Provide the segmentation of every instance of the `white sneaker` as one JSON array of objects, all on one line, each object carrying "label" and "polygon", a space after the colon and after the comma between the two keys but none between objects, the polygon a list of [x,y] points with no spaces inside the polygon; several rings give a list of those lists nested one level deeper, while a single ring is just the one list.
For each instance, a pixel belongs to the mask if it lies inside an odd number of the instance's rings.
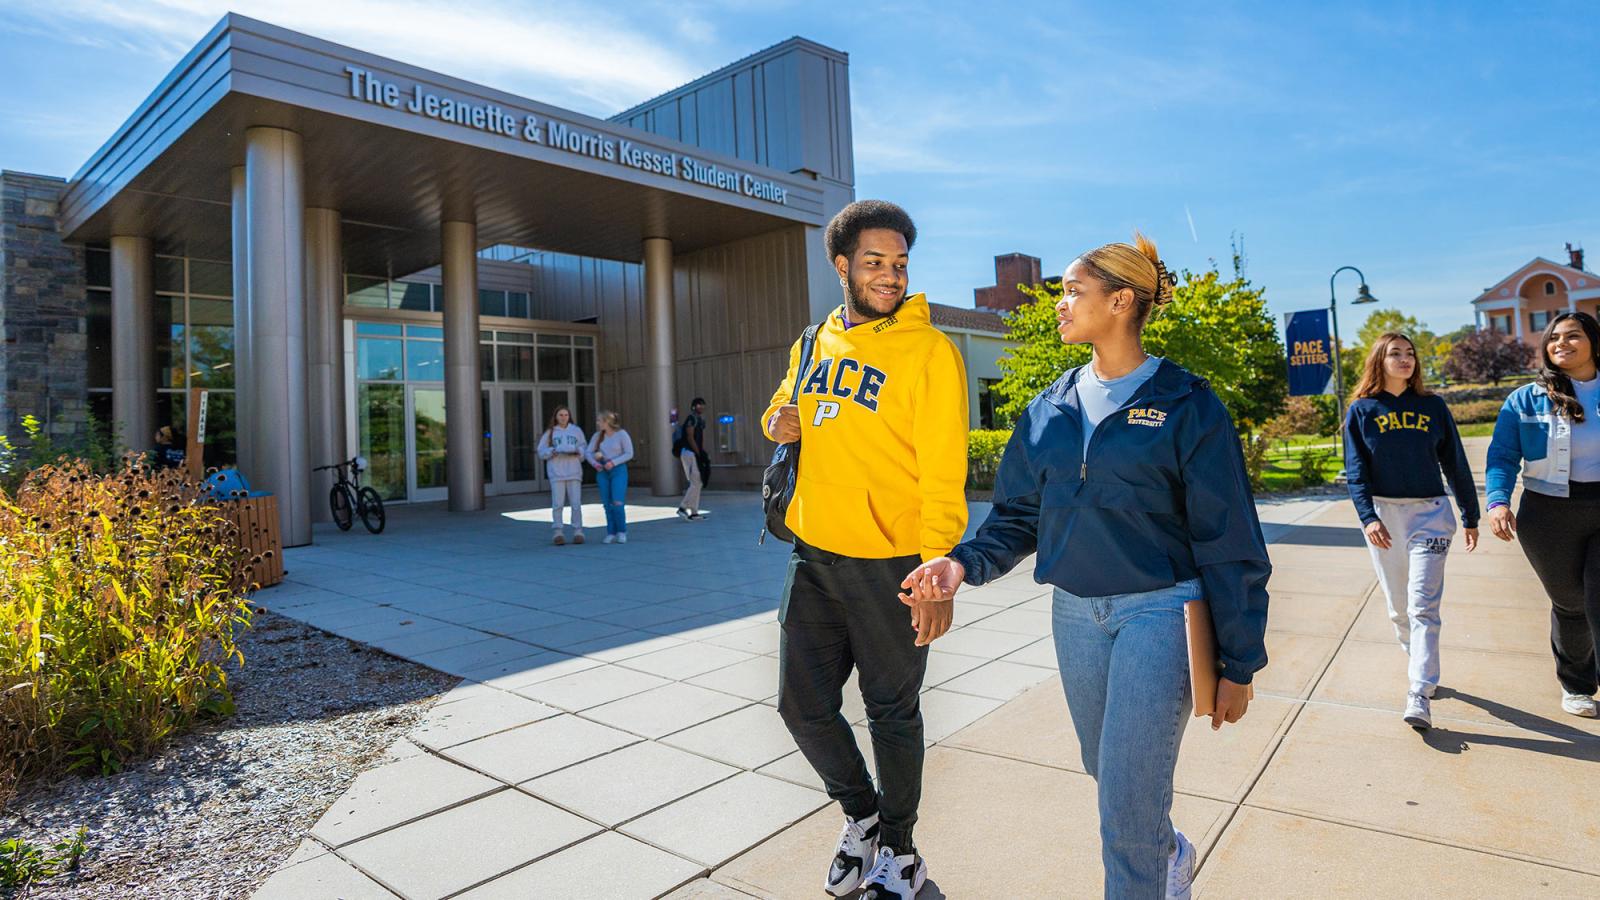
[{"label": "white sneaker", "polygon": [[843,897],[855,891],[865,879],[878,851],[878,815],[874,815],[860,820],[847,818],[841,834],[837,851],[826,876],[825,891],[837,897]]},{"label": "white sneaker", "polygon": [[927,866],[918,853],[896,856],[891,847],[880,847],[876,864],[864,883],[860,900],[913,900],[927,879]]},{"label": "white sneaker", "polygon": [[1562,706],[1563,710],[1575,716],[1590,718],[1600,717],[1600,708],[1593,697],[1564,691]]},{"label": "white sneaker", "polygon": [[1168,900],[1190,900],[1196,854],[1194,847],[1182,833],[1175,831],[1176,847],[1169,856],[1167,872],[1165,896]]},{"label": "white sneaker", "polygon": [[628,539],[626,532],[616,534],[616,543],[621,544],[626,544]]},{"label": "white sneaker", "polygon": [[617,536],[614,534],[608,534],[604,537],[603,542],[605,544],[612,544],[617,542]]},{"label": "white sneaker", "polygon": [[1408,699],[1403,718],[1406,723],[1416,729],[1423,730],[1431,728],[1431,704],[1429,698],[1421,692],[1413,691],[1408,694]]}]

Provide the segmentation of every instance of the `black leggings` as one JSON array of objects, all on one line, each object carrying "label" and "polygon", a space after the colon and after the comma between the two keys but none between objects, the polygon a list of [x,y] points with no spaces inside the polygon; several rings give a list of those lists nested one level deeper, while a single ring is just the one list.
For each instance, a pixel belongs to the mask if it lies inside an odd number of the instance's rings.
[{"label": "black leggings", "polygon": [[1600,685],[1600,674],[1596,660],[1596,646],[1600,644],[1600,482],[1572,482],[1570,497],[1560,498],[1525,489],[1517,516],[1518,540],[1551,600],[1551,642],[1558,680],[1566,691],[1587,696],[1595,694]]}]

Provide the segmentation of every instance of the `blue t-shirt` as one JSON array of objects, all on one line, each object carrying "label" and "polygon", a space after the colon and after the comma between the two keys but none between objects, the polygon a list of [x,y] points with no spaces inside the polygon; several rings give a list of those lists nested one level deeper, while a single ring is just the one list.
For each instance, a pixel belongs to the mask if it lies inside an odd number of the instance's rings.
[{"label": "blue t-shirt", "polygon": [[1581,482],[1600,482],[1600,376],[1587,382],[1571,379],[1575,396],[1584,412],[1585,420],[1572,426],[1570,480]]},{"label": "blue t-shirt", "polygon": [[1156,372],[1162,361],[1161,357],[1150,356],[1143,363],[1130,373],[1113,379],[1102,379],[1095,372],[1092,362],[1084,366],[1076,383],[1083,424],[1083,454],[1086,461],[1089,443],[1098,424],[1130,400],[1136,391]]}]

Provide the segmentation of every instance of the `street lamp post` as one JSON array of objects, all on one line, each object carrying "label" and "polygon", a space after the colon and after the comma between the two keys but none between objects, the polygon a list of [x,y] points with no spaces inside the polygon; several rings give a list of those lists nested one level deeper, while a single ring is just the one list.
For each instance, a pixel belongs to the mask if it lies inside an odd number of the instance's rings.
[{"label": "street lamp post", "polygon": [[1339,424],[1337,446],[1342,458],[1345,399],[1345,392],[1343,383],[1341,349],[1337,319],[1337,302],[1334,287],[1334,281],[1339,273],[1346,270],[1354,271],[1361,281],[1356,299],[1352,301],[1352,305],[1378,302],[1376,298],[1372,295],[1360,270],[1353,266],[1342,266],[1330,276],[1330,308],[1334,345],[1334,358],[1337,390],[1336,403]]}]

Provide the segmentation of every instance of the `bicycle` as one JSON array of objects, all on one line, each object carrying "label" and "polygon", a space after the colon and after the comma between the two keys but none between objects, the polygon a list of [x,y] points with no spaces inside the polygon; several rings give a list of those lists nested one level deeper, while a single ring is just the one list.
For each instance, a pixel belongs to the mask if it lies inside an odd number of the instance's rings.
[{"label": "bicycle", "polygon": [[[365,468],[365,460],[359,456],[343,462],[314,468],[313,471],[334,470],[338,478],[329,495],[333,521],[343,531],[349,531],[353,524],[353,513],[360,516],[366,529],[373,534],[381,533],[387,523],[381,497],[375,489],[369,486],[358,486],[360,472]],[[354,475],[354,480],[347,475],[347,470]]]}]

